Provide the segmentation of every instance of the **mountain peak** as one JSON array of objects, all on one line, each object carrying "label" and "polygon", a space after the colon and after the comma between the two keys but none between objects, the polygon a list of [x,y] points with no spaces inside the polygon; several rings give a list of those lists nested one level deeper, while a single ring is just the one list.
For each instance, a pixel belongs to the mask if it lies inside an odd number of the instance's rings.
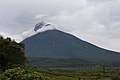
[{"label": "mountain peak", "polygon": [[43,31],[50,30],[54,30],[56,28],[52,26],[53,25],[44,21],[41,21],[35,25],[34,31],[37,32],[38,31],[39,32],[40,31],[41,33],[41,29]]},{"label": "mountain peak", "polygon": [[35,25],[36,26],[31,29],[23,32],[22,31],[21,37],[22,35],[22,39],[25,39],[35,35],[39,33],[40,33],[50,30],[55,30],[55,27],[51,24],[45,21],[41,21],[39,22]]},{"label": "mountain peak", "polygon": [[[91,65],[95,64],[106,65],[120,65],[120,54],[116,52],[111,51],[103,49],[92,44],[82,40],[72,35],[59,30],[55,30],[57,29],[53,30],[48,30],[41,33],[39,33],[24,40],[21,42],[24,43],[26,45],[25,48],[25,54],[28,59],[28,63],[29,61],[33,62],[39,62],[42,60],[39,60],[41,58],[49,58],[54,60],[57,59],[64,60],[68,61],[73,65],[69,59],[75,60],[78,59],[80,63],[74,64],[77,65],[81,65],[82,63],[80,62],[81,60],[86,62],[87,61],[89,63],[83,63],[84,66],[84,64],[88,65],[91,64]],[[40,61],[36,61],[34,60],[37,59]],[[40,64],[38,63],[34,63],[38,65]],[[43,28],[44,28],[43,26],[40,30]],[[32,59],[33,61],[30,60]],[[67,61],[66,63],[68,64]],[[63,62],[64,64],[64,61]]]}]

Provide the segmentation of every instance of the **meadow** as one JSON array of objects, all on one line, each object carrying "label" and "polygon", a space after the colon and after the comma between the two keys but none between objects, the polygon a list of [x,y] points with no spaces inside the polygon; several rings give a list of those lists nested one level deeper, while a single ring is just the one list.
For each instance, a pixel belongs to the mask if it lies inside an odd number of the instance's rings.
[{"label": "meadow", "polygon": [[120,80],[120,68],[118,67],[105,67],[96,66],[92,67],[87,67],[71,68],[58,68],[42,69],[38,69],[37,68],[35,69],[34,67],[34,71],[35,70],[41,73],[45,76],[49,76],[50,78],[50,80]]},{"label": "meadow", "polygon": [[98,66],[86,67],[66,68],[42,68],[27,66],[21,66],[21,67],[10,69],[9,69],[4,72],[0,71],[0,80],[120,80],[120,67],[104,67]]}]

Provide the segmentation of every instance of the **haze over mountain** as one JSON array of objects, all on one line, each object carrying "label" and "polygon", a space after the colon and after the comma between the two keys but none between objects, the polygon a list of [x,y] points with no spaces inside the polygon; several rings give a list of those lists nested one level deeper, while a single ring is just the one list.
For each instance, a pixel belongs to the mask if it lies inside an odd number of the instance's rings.
[{"label": "haze over mountain", "polygon": [[[43,28],[49,27],[47,29],[32,36],[27,38],[21,42],[25,44],[25,48],[26,56],[28,59],[29,62],[30,58],[33,58],[32,62],[40,62],[39,59],[39,58],[43,58],[58,59],[77,59],[77,60],[80,65],[80,61],[84,61],[81,63],[88,62],[88,64],[115,64],[119,65],[120,63],[120,54],[117,52],[110,51],[105,49],[103,49],[92,44],[82,40],[72,35],[56,29],[54,28],[51,29],[51,25],[45,26],[44,24],[42,27],[38,28],[39,31]],[[38,59],[37,60],[37,61],[34,60]],[[37,66],[37,63],[36,64]],[[39,66],[39,63],[38,64]]]}]

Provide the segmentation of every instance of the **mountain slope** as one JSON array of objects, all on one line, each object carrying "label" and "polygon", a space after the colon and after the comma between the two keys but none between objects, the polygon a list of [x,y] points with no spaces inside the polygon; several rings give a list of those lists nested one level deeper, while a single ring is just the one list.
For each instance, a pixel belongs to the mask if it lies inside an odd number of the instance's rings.
[{"label": "mountain slope", "polygon": [[120,63],[119,61],[120,59],[120,54],[116,52],[111,51],[100,48],[94,45],[80,39],[79,39],[76,37],[72,35],[55,29],[56,30],[48,30],[44,32],[40,33],[39,33],[24,40],[21,42],[25,44],[25,47],[26,57],[31,58],[29,57],[34,58],[62,58],[66,59],[73,58],[77,58],[94,63]]}]

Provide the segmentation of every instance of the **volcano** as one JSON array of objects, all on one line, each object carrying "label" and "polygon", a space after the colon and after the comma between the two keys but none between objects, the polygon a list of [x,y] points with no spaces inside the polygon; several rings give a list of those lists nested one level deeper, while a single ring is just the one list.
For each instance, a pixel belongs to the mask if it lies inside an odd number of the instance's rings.
[{"label": "volcano", "polygon": [[43,63],[47,63],[51,65],[54,65],[51,63],[54,63],[60,66],[59,63],[63,65],[63,64],[66,65],[66,64],[71,65],[86,65],[84,64],[88,65],[92,64],[109,65],[120,65],[120,53],[104,49],[90,43],[82,40],[72,35],[56,29],[50,29],[52,30],[47,30],[43,32],[39,32],[36,34],[30,37],[29,37],[22,41],[25,45],[25,54],[28,60],[28,64],[29,63],[33,65],[39,65]]}]

